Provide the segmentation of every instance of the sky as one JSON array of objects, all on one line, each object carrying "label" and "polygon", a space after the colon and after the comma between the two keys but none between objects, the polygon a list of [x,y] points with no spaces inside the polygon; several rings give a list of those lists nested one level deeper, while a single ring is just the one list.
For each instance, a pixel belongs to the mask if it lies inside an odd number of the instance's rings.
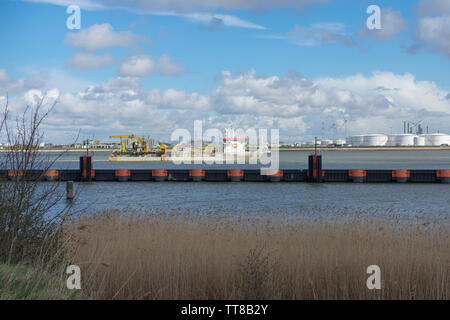
[{"label": "sky", "polygon": [[[193,131],[194,120],[202,120],[204,129],[217,128],[221,130],[231,122],[235,128],[279,129],[282,141],[310,141],[316,136],[340,138],[353,134],[376,133],[403,133],[403,121],[421,122],[432,132],[450,132],[450,0],[389,1],[385,0],[209,0],[5,0],[0,2],[0,107],[8,103],[12,114],[17,114],[27,106],[36,105],[42,98],[45,107],[55,106],[43,125],[44,142],[69,143],[77,139],[94,138],[109,142],[109,135],[130,134],[150,136],[167,142],[175,129],[184,128]],[[369,29],[366,25],[372,14],[366,11],[371,4],[380,7],[380,29]],[[69,29],[73,11],[66,12],[71,4],[80,7],[80,29]]]}]

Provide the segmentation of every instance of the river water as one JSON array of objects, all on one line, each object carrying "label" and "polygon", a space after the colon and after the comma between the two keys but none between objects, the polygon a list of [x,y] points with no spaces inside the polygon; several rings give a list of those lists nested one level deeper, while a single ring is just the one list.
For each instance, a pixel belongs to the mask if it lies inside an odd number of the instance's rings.
[{"label": "river water", "polygon": [[[324,169],[450,169],[450,150],[407,150],[403,151],[322,151]],[[94,152],[94,169],[157,169],[162,168],[169,169],[198,167],[198,165],[176,165],[170,162],[108,162],[109,152]],[[309,151],[280,151],[279,156],[280,169],[307,169],[308,156],[313,153]],[[79,157],[86,153],[74,153],[70,152],[62,155],[54,165],[55,168],[64,169],[74,169],[79,168]],[[215,168],[230,167],[255,168],[259,168],[259,165],[214,165]]]},{"label": "river water", "polygon": [[[263,183],[165,182],[129,182],[125,183],[109,182],[93,182],[91,183],[75,183],[75,188],[81,191],[73,205],[76,209],[84,209],[89,213],[110,209],[121,209],[126,208],[139,209],[176,210],[193,214],[218,214],[262,216],[276,213],[289,216],[293,216],[303,211],[326,210],[331,207],[337,210],[363,211],[382,215],[388,212],[407,217],[413,216],[450,218],[450,185],[436,183],[430,184],[401,184],[389,183],[375,184],[329,183],[319,184],[297,183]],[[450,151],[424,151],[326,151],[322,152],[324,169],[450,169]],[[132,162],[120,163],[107,161],[109,154],[105,152],[94,152],[94,169],[112,169],[125,168],[129,169],[190,168],[195,165],[177,165],[170,163]],[[280,151],[280,167],[286,169],[306,169],[309,151]],[[53,166],[61,169],[78,168],[80,153],[66,153]],[[257,167],[253,165],[235,165],[235,167],[248,168]],[[214,167],[225,167],[223,164]]]}]

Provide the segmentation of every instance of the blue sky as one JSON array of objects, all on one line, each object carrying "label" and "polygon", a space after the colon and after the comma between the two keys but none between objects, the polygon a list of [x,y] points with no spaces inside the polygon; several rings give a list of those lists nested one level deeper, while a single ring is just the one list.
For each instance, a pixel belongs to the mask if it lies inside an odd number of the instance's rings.
[{"label": "blue sky", "polygon": [[[0,35],[3,44],[0,53],[0,97],[9,94],[11,105],[16,108],[44,96],[58,101],[55,112],[46,124],[49,139],[63,141],[81,127],[83,134],[105,138],[111,134],[132,132],[166,138],[175,127],[191,128],[194,119],[204,120],[209,125],[221,128],[230,120],[243,127],[280,127],[282,136],[305,140],[320,132],[323,121],[328,129],[335,122],[339,130],[334,135],[343,136],[343,119],[349,119],[353,133],[383,132],[403,129],[403,120],[425,120],[429,126],[441,131],[450,131],[450,5],[444,0],[397,1],[321,0],[297,1],[280,1],[264,0],[260,6],[256,1],[234,1],[227,6],[220,1],[190,1],[187,7],[183,1],[99,1],[34,0],[30,1],[2,1],[0,5]],[[381,19],[383,31],[369,31],[365,27],[367,17],[366,8],[373,3],[382,9]],[[68,30],[66,7],[77,3],[81,9],[81,30]]]}]

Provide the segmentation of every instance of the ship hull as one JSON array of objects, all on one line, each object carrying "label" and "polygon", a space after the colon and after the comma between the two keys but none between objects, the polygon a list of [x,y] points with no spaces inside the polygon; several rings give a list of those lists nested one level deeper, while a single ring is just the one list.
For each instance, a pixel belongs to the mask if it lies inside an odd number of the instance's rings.
[{"label": "ship hull", "polygon": [[255,158],[248,154],[240,156],[219,156],[221,155],[213,156],[203,156],[199,157],[191,156],[164,156],[158,157],[146,155],[140,156],[114,155],[109,156],[109,161],[114,162],[163,162],[186,163],[244,163],[247,161],[254,160]]}]

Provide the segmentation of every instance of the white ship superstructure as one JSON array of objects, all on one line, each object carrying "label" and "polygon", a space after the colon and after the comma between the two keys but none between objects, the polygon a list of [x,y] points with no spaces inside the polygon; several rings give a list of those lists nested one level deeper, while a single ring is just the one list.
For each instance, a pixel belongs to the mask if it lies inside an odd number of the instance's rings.
[{"label": "white ship superstructure", "polygon": [[239,137],[236,136],[236,133],[233,127],[225,128],[225,136],[223,139],[223,153],[225,157],[245,157],[247,150],[247,138]]}]

